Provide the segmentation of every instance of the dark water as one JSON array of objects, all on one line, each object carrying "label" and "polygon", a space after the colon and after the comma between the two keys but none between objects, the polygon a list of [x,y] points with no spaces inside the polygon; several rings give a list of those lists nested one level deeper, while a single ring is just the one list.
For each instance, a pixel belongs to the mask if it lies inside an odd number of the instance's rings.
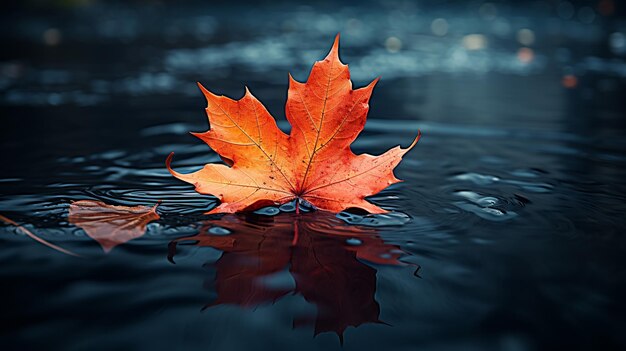
[{"label": "dark water", "polygon": [[[541,2],[519,5],[451,2],[434,6],[401,2],[339,8],[272,5],[244,10],[199,5],[179,9],[162,5],[98,5],[50,10],[14,8],[3,13],[1,37],[6,44],[0,56],[1,151],[0,212],[48,241],[85,256],[77,259],[41,246],[11,226],[1,226],[2,349],[31,350],[138,350],[337,349],[356,350],[489,350],[620,349],[626,345],[625,201],[626,153],[624,108],[626,71],[623,8],[606,15],[595,3]],[[395,212],[390,218],[309,212],[296,216],[289,207],[274,215],[204,216],[217,202],[170,176],[163,164],[168,153],[176,152],[175,168],[183,172],[220,159],[188,131],[205,131],[204,101],[194,82],[200,81],[212,90],[239,98],[245,83],[287,130],[283,109],[288,71],[303,81],[311,64],[325,55],[336,32],[342,31],[342,59],[350,65],[356,86],[381,75],[365,130],[352,148],[357,152],[380,153],[396,144],[408,145],[420,128],[424,137],[396,171],[404,181],[372,197],[370,201]],[[91,198],[118,205],[153,205],[160,200],[160,220],[149,224],[145,235],[115,248],[108,254],[82,230],[67,223],[70,201]]]}]

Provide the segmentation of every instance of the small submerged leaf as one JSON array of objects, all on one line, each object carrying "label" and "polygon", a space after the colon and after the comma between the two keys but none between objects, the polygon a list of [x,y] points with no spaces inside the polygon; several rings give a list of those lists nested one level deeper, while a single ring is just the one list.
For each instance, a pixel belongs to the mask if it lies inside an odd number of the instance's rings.
[{"label": "small submerged leaf", "polygon": [[156,212],[157,203],[154,207],[140,206],[118,206],[105,204],[104,202],[91,200],[83,200],[74,202],[70,205],[69,216],[70,223],[83,229],[87,235],[98,242],[106,253],[110,252],[114,247],[136,238],[140,237],[146,232],[146,225],[150,222],[161,218]]}]

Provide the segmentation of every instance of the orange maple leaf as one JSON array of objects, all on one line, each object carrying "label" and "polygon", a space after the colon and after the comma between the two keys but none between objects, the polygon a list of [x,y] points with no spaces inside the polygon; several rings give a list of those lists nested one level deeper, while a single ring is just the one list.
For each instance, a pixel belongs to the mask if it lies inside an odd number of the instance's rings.
[{"label": "orange maple leaf", "polygon": [[100,201],[88,200],[82,200],[71,203],[69,211],[69,222],[81,228],[86,232],[88,236],[97,241],[101,246],[106,254],[116,246],[131,240],[142,236],[145,232],[147,223],[160,218],[156,211],[157,204],[153,207],[141,206],[118,206],[106,204]]},{"label": "orange maple leaf", "polygon": [[364,88],[353,89],[348,68],[338,59],[339,38],[338,34],[326,59],[315,63],[306,83],[297,82],[290,76],[285,115],[292,127],[289,136],[282,132],[266,108],[247,89],[243,98],[236,100],[213,94],[198,83],[208,102],[206,110],[210,124],[210,131],[193,134],[205,142],[229,164],[207,164],[200,171],[184,175],[173,170],[170,165],[173,153],[167,158],[166,165],[171,174],[177,178],[194,185],[199,193],[215,195],[222,203],[208,213],[232,213],[272,204],[280,204],[296,199],[304,199],[320,209],[335,212],[351,207],[361,208],[371,213],[384,213],[388,211],[366,201],[365,197],[375,194],[392,184],[401,181],[392,174],[402,156],[418,142],[420,133],[408,148],[394,147],[378,157],[367,154],[355,155],[349,147],[364,127],[371,94],[378,78]]}]

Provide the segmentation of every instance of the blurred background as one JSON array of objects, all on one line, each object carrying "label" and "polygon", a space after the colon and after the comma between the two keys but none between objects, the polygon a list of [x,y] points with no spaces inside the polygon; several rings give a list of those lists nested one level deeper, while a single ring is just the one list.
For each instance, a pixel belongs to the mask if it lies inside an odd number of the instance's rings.
[{"label": "blurred background", "polygon": [[[31,1],[3,4],[0,38],[4,46],[0,57],[0,101],[3,119],[2,141],[25,132],[23,122],[32,121],[31,128],[53,131],[37,142],[58,142],[58,133],[78,123],[109,125],[112,112],[132,124],[146,116],[153,122],[185,120],[184,111],[194,111],[201,116],[203,103],[194,82],[200,81],[214,91],[238,98],[246,83],[277,118],[284,118],[287,72],[304,81],[312,62],[323,57],[337,32],[342,34],[341,58],[349,64],[357,87],[381,75],[382,79],[373,100],[371,116],[446,123],[451,122],[482,126],[520,126],[541,128],[585,129],[588,135],[620,134],[624,128],[622,104],[626,69],[625,5],[613,0],[565,1],[381,1],[313,2],[309,5],[292,2],[256,1],[231,3],[192,1],[177,3],[165,1],[97,1],[93,0]],[[75,143],[87,142],[98,135],[73,135]],[[132,135],[127,128],[107,137],[127,139],[122,134]],[[98,127],[87,133],[103,132]]]},{"label": "blurred background", "polygon": [[178,255],[176,267],[165,260],[170,239],[197,234],[202,213],[216,205],[215,197],[197,195],[191,186],[174,180],[164,168],[165,157],[175,150],[174,168],[183,172],[220,159],[188,131],[206,131],[205,101],[197,87],[197,80],[214,92],[239,99],[246,84],[279,121],[280,128],[289,129],[284,117],[288,73],[304,82],[313,63],[326,55],[337,33],[341,33],[340,57],[349,66],[355,86],[362,86],[379,76],[365,130],[352,148],[357,152],[379,153],[397,144],[408,145],[420,128],[424,137],[398,168],[398,177],[407,180],[370,199],[381,206],[405,214],[401,219],[387,218],[376,232],[388,243],[400,246],[408,255],[407,262],[421,265],[422,280],[414,277],[411,270],[379,267],[376,297],[383,319],[395,327],[371,325],[348,329],[344,350],[368,348],[454,350],[619,349],[624,347],[626,272],[625,205],[626,195],[626,2],[614,0],[472,1],[358,1],[301,3],[292,1],[164,1],[28,0],[3,3],[0,18],[0,150],[0,212],[57,244],[100,258],[101,249],[67,221],[67,206],[74,199],[96,199],[122,205],[152,205],[160,200],[161,222],[149,225],[147,236],[116,248],[107,258],[76,262],[31,241],[9,227],[1,227],[0,280],[11,286],[3,302],[2,336],[29,349],[56,347],[63,350],[198,348],[340,349],[336,337],[291,330],[291,312],[305,305],[292,299],[252,312],[230,307],[198,312],[211,296],[212,267],[203,264],[218,259],[220,253],[187,248]]}]

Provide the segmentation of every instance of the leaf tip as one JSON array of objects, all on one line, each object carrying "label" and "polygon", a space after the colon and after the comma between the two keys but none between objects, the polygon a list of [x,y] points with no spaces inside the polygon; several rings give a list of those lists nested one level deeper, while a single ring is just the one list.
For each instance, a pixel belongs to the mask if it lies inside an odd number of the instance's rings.
[{"label": "leaf tip", "polygon": [[199,82],[197,82],[197,84],[199,88],[207,100],[208,101],[210,101],[219,97],[219,96],[213,93],[207,89]]},{"label": "leaf tip", "polygon": [[335,60],[339,61],[339,44],[340,36],[339,32],[336,36],[333,44],[330,51],[327,56],[326,59]]},{"label": "leaf tip", "polygon": [[370,90],[370,91],[374,89],[374,88],[380,80],[380,76],[379,76],[369,83],[364,89]]},{"label": "leaf tip", "polygon": [[418,134],[412,143],[406,150],[408,151],[410,150],[417,144],[421,137],[421,130],[418,129]]},{"label": "leaf tip", "polygon": [[294,78],[293,77],[289,71],[288,75],[288,79],[290,86],[291,84],[296,82]]},{"label": "leaf tip", "polygon": [[245,89],[244,98],[248,98],[255,99],[255,98],[251,92],[248,86],[246,84],[244,87]]},{"label": "leaf tip", "polygon": [[174,154],[174,152],[171,152],[166,159],[165,163],[168,170],[173,176],[178,177],[178,173],[171,168],[171,162],[173,158]]},{"label": "leaf tip", "polygon": [[202,92],[204,93],[208,93],[208,91],[199,81],[195,82],[197,83],[197,85]]},{"label": "leaf tip", "polygon": [[159,214],[156,211],[158,206],[160,206],[163,201],[164,200],[159,199],[156,204],[152,207],[150,211],[155,214],[158,218],[160,218]]}]

